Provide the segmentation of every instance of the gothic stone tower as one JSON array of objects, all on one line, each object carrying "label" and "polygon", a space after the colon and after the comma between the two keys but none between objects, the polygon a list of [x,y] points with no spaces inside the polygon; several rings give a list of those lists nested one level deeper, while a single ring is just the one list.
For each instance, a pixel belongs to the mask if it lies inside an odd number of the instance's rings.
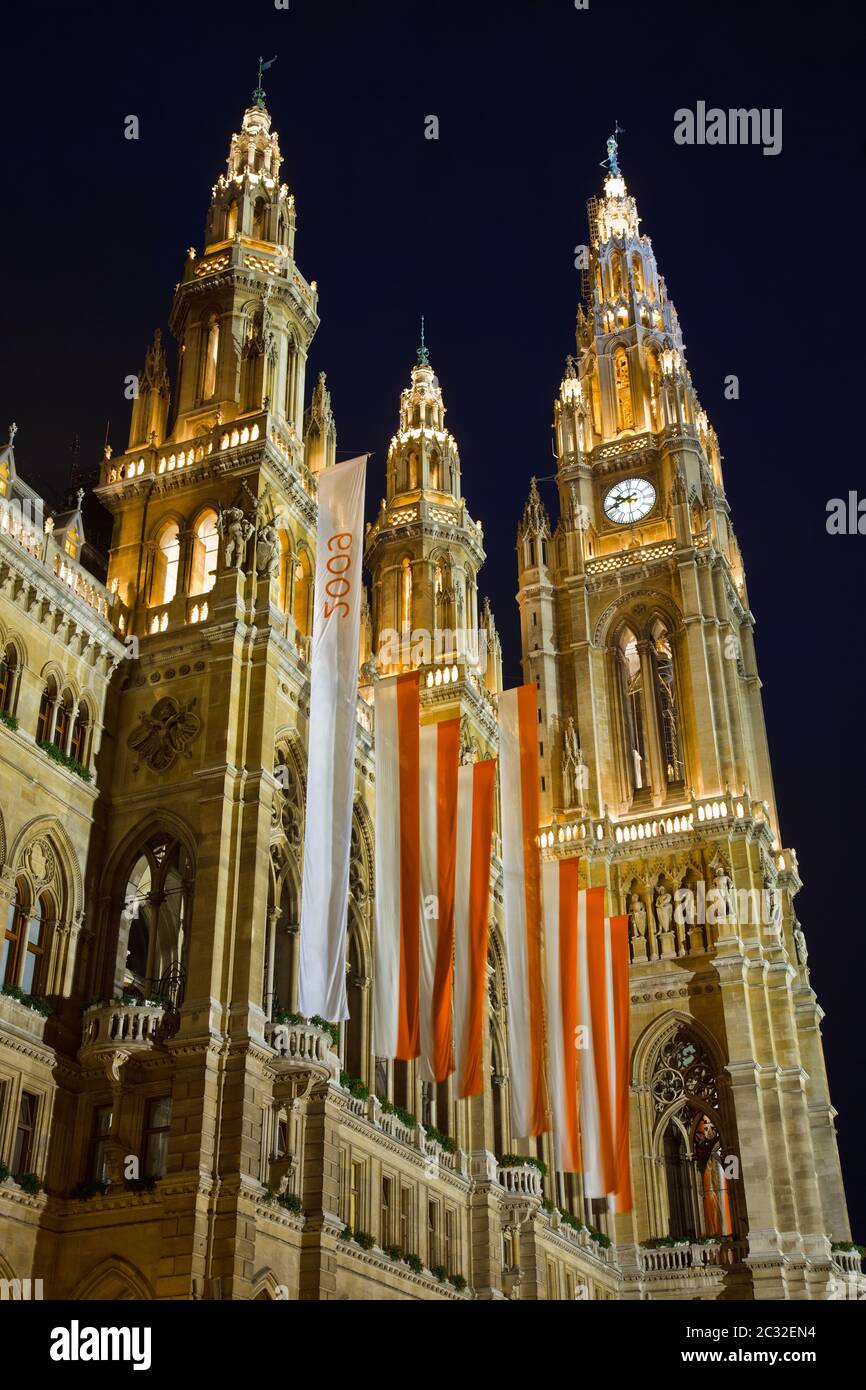
[{"label": "gothic stone tower", "polygon": [[[490,606],[485,600],[479,613],[478,576],[484,557],[481,523],[472,520],[461,490],[460,459],[456,440],[446,427],[443,393],[422,338],[408,388],[401,391],[399,428],[389,443],[385,492],[376,521],[368,527],[365,559],[372,581],[372,637],[379,677],[410,669],[419,670],[423,724],[460,717],[462,762],[496,756],[497,732],[494,696],[501,688],[501,648]],[[453,1134],[454,1104],[452,1078],[436,1087],[424,1081],[419,1064],[393,1063],[394,1089],[440,1128]],[[460,1140],[473,1150],[501,1153],[506,1120],[503,1097],[487,1094],[459,1106]],[[501,889],[494,864],[491,962],[496,962]],[[495,1063],[488,1035],[486,1061],[497,1077],[504,1071],[504,1032]],[[503,990],[493,986],[492,999],[504,1000]]]},{"label": "gothic stone tower", "polygon": [[[124,1154],[137,1152],[140,1131],[162,1130],[164,1203],[159,1217],[136,1232],[140,1267],[158,1270],[157,1297],[250,1297],[256,1192],[269,1174],[278,1188],[290,1165],[290,1097],[264,1036],[278,1010],[295,1006],[299,882],[316,512],[316,473],[334,462],[336,436],[329,394],[321,378],[303,432],[306,353],[317,327],[316,290],[295,264],[295,201],[280,178],[280,143],[258,89],[212,192],[202,254],[190,251],[169,320],[178,344],[177,382],[172,410],[163,348],[157,334],[142,374],[125,455],[105,458],[98,495],[115,517],[108,586],[116,594],[131,655],[116,700],[102,883],[82,986],[97,997],[170,1000],[178,1029],[162,1046],[114,1045],[104,1033],[83,1048],[79,1127],[98,1117],[107,1173],[116,1176]],[[286,1284],[319,1290],[319,1241],[287,1230],[272,1267]],[[364,836],[358,830],[354,884],[364,883]],[[339,1196],[320,1193],[307,1205],[336,1211]],[[111,1233],[95,1229],[88,1237],[94,1257]]]},{"label": "gothic stone tower", "polygon": [[759,1298],[824,1296],[831,1241],[848,1238],[848,1226],[819,1029],[821,1013],[808,980],[805,940],[792,903],[801,885],[794,851],[783,846],[775,802],[743,563],[724,490],[718,442],[691,384],[677,315],[619,168],[614,145],[602,198],[589,204],[591,247],[577,323],[577,358],[569,358],[555,409],[559,520],[554,531],[534,481],[518,535],[519,599],[525,679],[537,683],[541,713],[541,839],[544,855],[580,855],[590,884],[607,883],[613,911],[629,912],[631,921],[633,1214],[616,1218],[616,1240],[634,1253],[624,1290],[651,1297],[668,1275],[638,1245],[657,1237],[731,1236],[733,1268]]}]

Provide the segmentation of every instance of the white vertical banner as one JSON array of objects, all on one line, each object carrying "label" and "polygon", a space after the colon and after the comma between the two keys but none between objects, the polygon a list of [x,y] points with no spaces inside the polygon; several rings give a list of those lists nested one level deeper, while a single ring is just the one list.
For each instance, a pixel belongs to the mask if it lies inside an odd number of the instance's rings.
[{"label": "white vertical banner", "polygon": [[337,1022],[348,1019],[345,964],[357,698],[363,547],[363,512],[367,454],[322,471],[318,478],[318,511],[312,645],[306,812],[301,910],[298,1006],[302,1014]]}]

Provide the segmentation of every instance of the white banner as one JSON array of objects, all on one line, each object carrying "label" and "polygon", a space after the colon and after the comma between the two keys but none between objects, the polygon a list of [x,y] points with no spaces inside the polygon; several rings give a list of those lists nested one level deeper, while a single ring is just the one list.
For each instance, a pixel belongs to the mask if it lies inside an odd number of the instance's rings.
[{"label": "white banner", "polygon": [[311,672],[306,814],[301,911],[298,1008],[305,1017],[317,1015],[332,1023],[348,1019],[345,965],[351,830],[353,799],[363,547],[363,511],[367,454],[322,471],[318,478],[318,513]]}]

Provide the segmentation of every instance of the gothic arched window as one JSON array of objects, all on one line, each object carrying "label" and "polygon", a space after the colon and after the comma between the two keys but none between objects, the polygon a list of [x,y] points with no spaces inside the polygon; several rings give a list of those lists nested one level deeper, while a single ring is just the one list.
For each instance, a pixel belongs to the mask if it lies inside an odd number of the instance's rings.
[{"label": "gothic arched window", "polygon": [[441,486],[440,469],[440,457],[438,451],[434,450],[430,457],[429,470],[430,488],[434,490],[439,490]]},{"label": "gothic arched window", "polygon": [[312,629],[312,566],[306,550],[302,550],[298,556],[295,567],[295,577],[293,614],[299,633],[304,636],[309,636]]},{"label": "gothic arched window", "polygon": [[67,689],[60,697],[56,706],[54,729],[51,741],[58,750],[66,752],[72,723],[73,709],[73,699],[71,694]]},{"label": "gothic arched window", "polygon": [[265,240],[265,230],[267,207],[265,200],[259,197],[254,206],[252,235],[254,239]]},{"label": "gothic arched window", "polygon": [[652,627],[653,652],[656,676],[656,690],[662,748],[665,764],[665,776],[669,784],[682,781],[684,774],[681,736],[672,648],[668,632],[664,624],[658,619]]},{"label": "gothic arched window", "polygon": [[216,582],[219,542],[216,513],[210,509],[201,514],[195,529],[195,541],[190,592],[195,595],[211,592]]},{"label": "gothic arched window", "polygon": [[667,1213],[667,1234],[675,1238],[692,1239],[708,1235],[728,1235],[733,1233],[732,1204],[726,1169],[726,1156],[720,1132],[720,1100],[714,1065],[701,1041],[685,1023],[676,1023],[665,1035],[655,1055],[651,1071],[650,1086],[655,1128],[654,1150],[661,1161],[661,1206]]},{"label": "gothic arched window", "polygon": [[629,628],[624,628],[619,640],[620,669],[623,688],[623,699],[628,746],[626,756],[629,764],[628,771],[633,791],[637,792],[649,784],[649,769],[647,764],[646,705],[642,665],[636,636]]},{"label": "gothic arched window", "polygon": [[17,652],[12,644],[8,644],[0,656],[0,712],[7,713],[12,713],[14,709],[19,666]]},{"label": "gothic arched window", "polygon": [[121,913],[119,966],[123,990],[141,999],[157,996],[168,998],[173,1008],[177,1008],[182,996],[188,948],[188,936],[193,870],[189,855],[180,841],[165,835],[154,835],[139,851],[127,876]]},{"label": "gothic arched window", "polygon": [[91,720],[89,709],[86,703],[81,703],[76,712],[72,727],[69,745],[69,753],[77,762],[83,765],[87,764],[89,751],[88,742]]},{"label": "gothic arched window", "polygon": [[237,219],[238,207],[236,199],[232,199],[227,209],[225,223],[225,240],[233,240],[237,230]]},{"label": "gothic arched window", "polygon": [[635,292],[642,295],[644,288],[643,264],[639,253],[636,251],[632,253],[632,276]]},{"label": "gothic arched window", "polygon": [[36,735],[37,743],[42,744],[50,741],[54,709],[58,696],[57,686],[53,677],[49,677],[47,681],[41,697],[37,720],[37,731]]},{"label": "gothic arched window", "polygon": [[0,986],[16,986],[27,994],[39,996],[46,989],[48,935],[51,923],[56,919],[51,898],[45,892],[35,896],[29,883],[19,881],[16,885],[15,898],[8,908],[5,932],[0,943]]},{"label": "gothic arched window", "polygon": [[151,590],[151,606],[165,605],[171,602],[177,593],[180,556],[180,544],[178,528],[175,523],[167,523],[158,534]]}]

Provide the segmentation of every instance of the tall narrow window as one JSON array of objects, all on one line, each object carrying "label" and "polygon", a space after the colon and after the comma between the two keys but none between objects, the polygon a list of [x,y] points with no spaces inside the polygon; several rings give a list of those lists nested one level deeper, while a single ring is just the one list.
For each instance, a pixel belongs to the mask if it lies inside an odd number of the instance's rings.
[{"label": "tall narrow window", "polygon": [[70,739],[69,750],[71,756],[82,765],[86,762],[87,754],[87,742],[89,727],[89,712],[86,705],[80,705],[75,715]]},{"label": "tall narrow window", "polygon": [[361,1229],[364,1216],[364,1162],[351,1162],[348,1224],[353,1231]]},{"label": "tall narrow window", "polygon": [[151,1099],[147,1102],[142,1148],[142,1175],[159,1178],[165,1175],[167,1165],[168,1145],[171,1117],[171,1096],[164,1096]]},{"label": "tall narrow window", "polygon": [[16,889],[15,900],[8,905],[5,928],[0,945],[0,986],[17,984],[17,968],[20,957],[20,948],[26,919],[20,887]]},{"label": "tall narrow window", "polygon": [[380,1220],[380,1247],[385,1248],[392,1243],[393,1203],[393,1190],[394,1186],[392,1178],[383,1176],[382,1184]]},{"label": "tall narrow window", "polygon": [[306,551],[302,551],[298,557],[295,568],[294,617],[299,632],[305,636],[310,635],[312,624],[312,570],[311,563]]},{"label": "tall narrow window", "polygon": [[683,1130],[675,1119],[671,1119],[664,1136],[663,1148],[668,1201],[669,1221],[668,1235],[676,1238],[693,1239],[696,1235],[693,1198],[692,1162]]},{"label": "tall narrow window", "polygon": [[614,365],[615,388],[617,415],[617,426],[619,430],[623,430],[633,428],[634,422],[628,359],[625,349],[619,348],[615,354]]},{"label": "tall narrow window", "polygon": [[630,764],[629,770],[634,792],[639,791],[649,783],[646,761],[645,704],[642,667],[636,639],[627,628],[623,633],[620,643],[622,653],[626,724],[629,746],[627,754]]},{"label": "tall narrow window", "polygon": [[632,276],[635,292],[639,294],[643,294],[644,286],[643,267],[640,255],[637,251],[632,253]]},{"label": "tall narrow window", "polygon": [[217,517],[215,512],[208,510],[202,515],[197,524],[195,534],[195,547],[191,588],[193,594],[209,593],[215,585],[218,558],[219,538],[217,527]]},{"label": "tall narrow window", "polygon": [[428,1201],[428,1264],[431,1269],[441,1263],[440,1254],[440,1209],[438,1201]]},{"label": "tall narrow window", "polygon": [[14,705],[15,685],[17,670],[17,659],[14,647],[8,645],[0,656],[0,712],[11,713]]},{"label": "tall narrow window", "polygon": [[225,228],[225,240],[233,240],[237,230],[237,215],[238,209],[236,200],[232,199],[227,210]]},{"label": "tall narrow window", "polygon": [[411,628],[412,624],[413,594],[413,578],[411,561],[407,556],[402,561],[400,575],[400,612],[401,628]]},{"label": "tall narrow window", "polygon": [[267,206],[264,198],[259,198],[254,205],[253,225],[252,234],[255,239],[261,240],[265,239]]},{"label": "tall narrow window", "polygon": [[219,348],[219,326],[216,316],[212,315],[208,322],[205,350],[202,396],[206,401],[215,395],[217,381],[217,368]]},{"label": "tall narrow window", "polygon": [[431,455],[429,469],[430,484],[431,489],[438,490],[441,488],[440,472],[440,459],[438,451],[434,450]]},{"label": "tall narrow window", "polygon": [[175,524],[167,524],[160,533],[158,540],[154,566],[153,589],[151,599],[152,605],[165,605],[173,600],[177,592],[180,556],[180,545],[178,529]]},{"label": "tall narrow window", "polygon": [[34,1153],[36,1128],[38,1112],[38,1099],[36,1095],[25,1091],[21,1095],[14,1139],[11,1169],[13,1176],[20,1176],[31,1171]]},{"label": "tall narrow window", "polygon": [[48,743],[54,707],[57,696],[56,686],[53,681],[49,680],[42,695],[37,720],[37,731],[36,735],[38,743]]},{"label": "tall narrow window", "polygon": [[112,1124],[112,1105],[95,1106],[93,1114],[89,1171],[91,1182],[106,1182],[108,1178],[107,1153]]},{"label": "tall narrow window", "polygon": [[406,1186],[402,1186],[400,1196],[400,1236],[399,1243],[403,1252],[411,1252],[412,1229],[411,1212],[412,1190]]},{"label": "tall narrow window", "polygon": [[28,994],[38,994],[42,981],[42,969],[45,946],[44,935],[46,928],[43,905],[39,900],[34,904],[28,917],[23,945],[24,959],[20,982],[21,989]]},{"label": "tall narrow window", "polygon": [[665,762],[666,777],[669,784],[683,780],[682,748],[672,648],[666,629],[660,621],[653,627],[653,652],[655,664],[659,719]]},{"label": "tall narrow window", "polygon": [[72,715],[72,699],[67,691],[61,697],[57,705],[54,729],[52,740],[54,746],[65,752],[69,735]]}]

